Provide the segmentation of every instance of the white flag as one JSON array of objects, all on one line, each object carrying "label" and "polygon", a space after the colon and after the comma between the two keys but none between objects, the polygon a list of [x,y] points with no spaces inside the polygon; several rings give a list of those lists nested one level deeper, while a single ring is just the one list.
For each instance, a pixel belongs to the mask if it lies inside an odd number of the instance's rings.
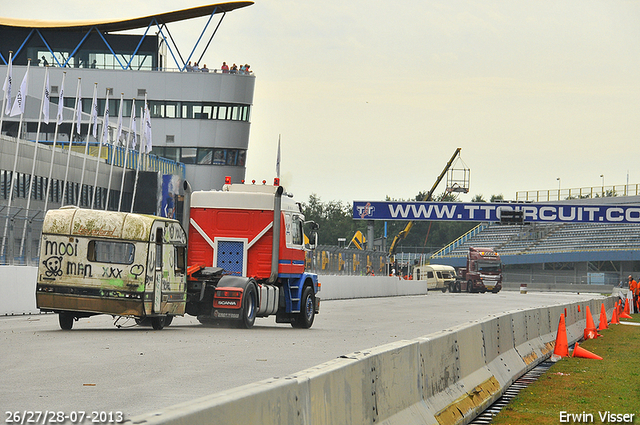
[{"label": "white flag", "polygon": [[131,146],[133,150],[135,150],[137,146],[136,123],[135,104],[135,100],[134,98],[132,106],[131,119],[131,125],[132,139]]},{"label": "white flag", "polygon": [[79,136],[81,133],[81,126],[82,106],[82,102],[81,85],[79,80],[78,93],[78,97],[76,100],[76,132]]},{"label": "white flag", "polygon": [[97,138],[97,124],[98,126],[97,119],[98,108],[97,101],[97,84],[95,84],[94,87],[94,91],[92,101],[92,109],[89,126],[93,123],[93,131],[92,133],[94,138]]},{"label": "white flag", "polygon": [[12,76],[12,53],[9,54],[9,59],[7,73],[3,86],[3,90],[5,95],[5,109],[4,113],[9,114],[11,110],[11,98]]},{"label": "white flag", "polygon": [[120,146],[120,140],[122,133],[122,119],[123,99],[123,94],[121,94],[119,109],[118,124],[117,126],[116,137],[114,144]]},{"label": "white flag", "polygon": [[144,132],[146,143],[145,148],[143,153],[150,153],[152,150],[152,135],[150,117],[150,113],[147,102],[145,102],[144,117]]},{"label": "white flag", "polygon": [[50,117],[49,113],[50,97],[50,81],[49,77],[48,66],[45,70],[45,85],[44,98],[42,106],[42,110],[44,117],[44,122],[49,125]]},{"label": "white flag", "polygon": [[109,144],[108,143],[108,139],[109,117],[109,96],[107,91],[107,94],[105,104],[105,109],[103,121],[103,128],[102,143],[105,145]]},{"label": "white flag", "polygon": [[66,74],[63,74],[63,78],[61,84],[58,99],[57,120],[57,124],[60,125],[63,121],[64,99],[64,79]]},{"label": "white flag", "polygon": [[27,90],[28,76],[29,67],[28,65],[24,76],[18,92],[14,101],[13,108],[12,106],[10,116],[12,117],[17,115],[24,114],[25,106],[25,102],[27,94]]}]

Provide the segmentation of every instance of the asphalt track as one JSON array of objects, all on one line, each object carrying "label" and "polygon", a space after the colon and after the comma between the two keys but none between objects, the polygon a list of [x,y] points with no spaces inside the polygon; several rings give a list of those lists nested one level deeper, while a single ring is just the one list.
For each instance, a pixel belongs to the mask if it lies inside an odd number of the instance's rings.
[{"label": "asphalt track", "polygon": [[123,412],[126,417],[147,413],[163,407],[268,378],[289,375],[343,355],[392,342],[426,335],[491,314],[590,299],[599,295],[559,293],[521,293],[504,291],[498,294],[453,294],[431,293],[427,296],[417,296],[324,301],[313,327],[307,330],[296,329],[284,324],[276,324],[274,318],[258,319],[254,328],[249,330],[202,326],[191,316],[177,317],[170,327],[157,331],[137,326],[130,320],[121,328],[115,328],[111,316],[96,316],[76,322],[72,331],[60,331],[56,314],[0,317],[0,409],[6,424],[9,411],[24,411],[101,412]]}]

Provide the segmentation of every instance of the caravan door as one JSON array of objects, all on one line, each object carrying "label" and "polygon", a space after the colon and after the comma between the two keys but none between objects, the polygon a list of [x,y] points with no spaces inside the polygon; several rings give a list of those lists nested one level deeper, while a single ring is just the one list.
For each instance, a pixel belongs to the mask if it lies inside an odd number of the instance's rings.
[{"label": "caravan door", "polygon": [[162,295],[163,260],[163,228],[157,228],[155,238],[155,260],[154,285],[152,311],[154,313],[161,313]]}]

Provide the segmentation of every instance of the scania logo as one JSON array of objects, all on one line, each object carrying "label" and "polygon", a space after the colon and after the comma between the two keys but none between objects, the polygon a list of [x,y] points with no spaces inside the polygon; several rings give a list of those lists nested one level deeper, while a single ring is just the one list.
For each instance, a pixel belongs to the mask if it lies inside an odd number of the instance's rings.
[{"label": "scania logo", "polygon": [[218,304],[221,305],[235,306],[237,305],[237,301],[220,300],[219,302],[218,300]]}]

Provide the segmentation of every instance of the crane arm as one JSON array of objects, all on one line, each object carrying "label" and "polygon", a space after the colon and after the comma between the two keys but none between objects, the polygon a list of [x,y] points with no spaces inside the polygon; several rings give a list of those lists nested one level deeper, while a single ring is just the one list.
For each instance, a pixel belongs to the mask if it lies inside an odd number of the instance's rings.
[{"label": "crane arm", "polygon": [[[438,177],[430,190],[424,198],[422,202],[430,201],[435,190],[449,169],[460,152],[462,148],[457,148],[452,156],[441,173]],[[390,258],[395,256],[398,243],[405,238],[412,228],[414,223],[413,221],[409,221],[403,230],[398,233],[394,238],[390,246],[389,253]]]}]

